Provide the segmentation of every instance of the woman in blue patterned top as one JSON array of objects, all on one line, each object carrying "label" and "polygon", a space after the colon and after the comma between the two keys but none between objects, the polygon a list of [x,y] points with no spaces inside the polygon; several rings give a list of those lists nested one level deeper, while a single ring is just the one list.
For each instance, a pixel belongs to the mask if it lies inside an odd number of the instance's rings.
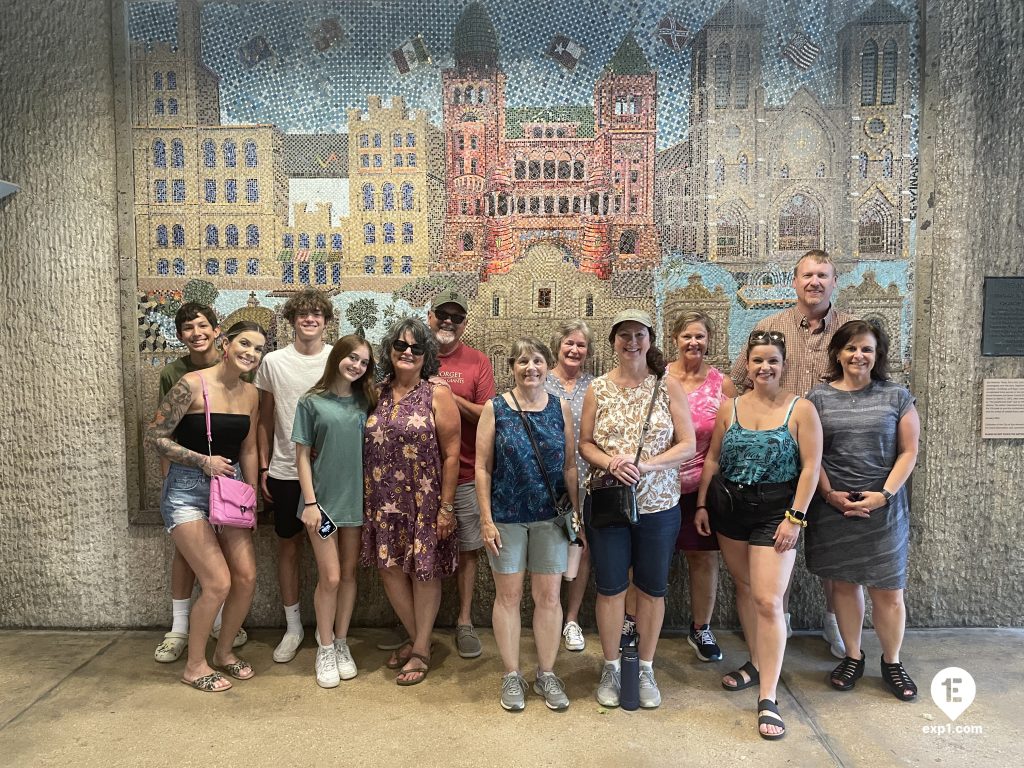
[{"label": "woman in blue patterned top", "polygon": [[[534,605],[533,628],[538,660],[534,689],[550,709],[563,710],[570,704],[562,682],[553,672],[562,626],[560,579],[567,566],[568,537],[563,522],[559,520],[545,480],[545,473],[557,498],[567,493],[572,503],[574,517],[578,516],[578,487],[572,416],[567,403],[545,391],[545,379],[553,361],[550,350],[538,340],[524,336],[513,344],[509,361],[515,384],[510,392],[492,399],[484,407],[477,428],[476,461],[476,492],[480,510],[481,528],[495,584],[492,626],[505,670],[501,685],[501,706],[510,712],[524,709],[526,683],[519,666],[520,610],[525,571],[530,570]],[[544,463],[540,466],[524,421],[528,424]]]},{"label": "woman in blue patterned top", "polygon": [[721,679],[725,690],[736,691],[758,685],[758,733],[767,740],[782,738],[786,728],[777,708],[776,691],[786,643],[786,630],[783,614],[783,597],[793,569],[799,535],[806,522],[806,512],[818,481],[821,453],[821,426],[815,409],[805,400],[779,387],[786,360],[785,336],[780,332],[755,330],[749,337],[746,350],[747,374],[754,388],[720,408],[701,477],[695,522],[699,530],[707,530],[709,492],[714,513],[710,520],[736,588],[736,604],[751,660]]}]

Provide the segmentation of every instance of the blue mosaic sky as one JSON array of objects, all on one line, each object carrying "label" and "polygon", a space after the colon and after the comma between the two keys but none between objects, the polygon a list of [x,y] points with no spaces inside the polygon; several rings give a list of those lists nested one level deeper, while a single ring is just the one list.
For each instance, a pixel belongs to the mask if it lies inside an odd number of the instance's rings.
[{"label": "blue mosaic sky", "polygon": [[[272,123],[288,133],[339,132],[346,130],[345,109],[365,107],[367,94],[402,95],[411,107],[429,109],[431,121],[440,126],[440,71],[453,64],[450,49],[452,30],[468,0],[374,0],[284,2],[208,3],[202,9],[203,62],[221,77],[222,122],[229,123]],[[659,150],[683,139],[687,122],[690,56],[688,49],[672,50],[655,36],[656,24],[669,13],[695,33],[720,5],[706,0],[519,0],[514,3],[487,3],[499,40],[500,64],[508,76],[507,104],[513,106],[568,104],[591,105],[594,82],[625,34],[632,29],[659,77]],[[768,104],[784,104],[801,85],[809,86],[826,103],[834,99],[837,32],[869,7],[874,0],[751,0],[747,6],[765,19],[762,57]],[[177,22],[174,2],[135,2],[128,4],[130,39],[175,42]],[[804,73],[779,56],[780,37],[802,27],[823,50],[812,69]],[[422,35],[434,62],[429,66],[400,77],[389,53],[415,33]],[[543,54],[554,34],[564,34],[585,46],[585,53],[574,73],[567,71]],[[311,43],[311,32],[324,18],[337,17],[348,39],[321,53]],[[251,67],[243,63],[238,49],[257,34],[268,40],[274,57]],[[917,37],[915,0],[890,0],[911,19],[910,35]],[[916,61],[911,61],[911,78],[916,82]]]}]

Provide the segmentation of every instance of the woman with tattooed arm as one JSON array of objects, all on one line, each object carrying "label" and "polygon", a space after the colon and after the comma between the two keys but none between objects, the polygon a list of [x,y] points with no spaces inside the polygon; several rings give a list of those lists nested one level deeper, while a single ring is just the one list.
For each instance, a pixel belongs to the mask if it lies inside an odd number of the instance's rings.
[{"label": "woman with tattooed arm", "polygon": [[[255,486],[258,477],[256,438],[259,398],[255,387],[239,378],[259,366],[267,336],[258,324],[244,321],[234,324],[226,333],[221,362],[210,368],[185,374],[167,394],[145,433],[146,445],[171,462],[162,491],[161,512],[166,529],[198,578],[203,591],[193,605],[190,622],[187,661],[181,682],[205,692],[221,692],[232,686],[218,669],[241,681],[253,677],[253,667],[233,654],[232,642],[251,604],[255,583],[255,556],[251,530],[224,526],[219,532],[208,524],[210,477],[225,476],[243,480]],[[222,629],[213,656],[213,666],[207,662],[205,647],[217,612],[223,603]],[[203,389],[208,390],[211,416],[212,456],[208,454]]]}]

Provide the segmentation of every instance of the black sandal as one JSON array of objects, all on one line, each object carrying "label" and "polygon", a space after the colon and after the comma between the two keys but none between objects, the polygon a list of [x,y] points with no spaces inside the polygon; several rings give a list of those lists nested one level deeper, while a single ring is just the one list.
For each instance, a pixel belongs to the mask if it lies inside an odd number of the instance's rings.
[{"label": "black sandal", "polygon": [[917,686],[904,668],[901,662],[891,663],[885,663],[883,654],[881,658],[881,672],[883,682],[888,690],[898,699],[908,702],[913,700],[917,697],[918,691]]},{"label": "black sandal", "polygon": [[[726,674],[722,677],[734,679],[738,683],[734,686],[727,685],[724,681],[721,684],[724,689],[728,691],[740,691],[759,684],[759,674],[757,669],[753,666],[751,661],[747,660],[739,669]],[[742,672],[746,673],[749,679],[744,683]]]},{"label": "black sandal", "polygon": [[[777,702],[767,699],[763,699],[758,701],[758,733],[763,739],[770,740],[777,740],[782,738],[785,734],[785,724],[781,717],[778,709]],[[775,734],[763,733],[760,728],[764,725],[768,725],[782,728],[782,732]]]},{"label": "black sandal", "polygon": [[841,691],[845,691],[852,690],[857,682],[862,676],[865,669],[865,653],[862,651],[860,659],[856,660],[847,655],[833,670],[829,678],[830,685],[835,689]]}]

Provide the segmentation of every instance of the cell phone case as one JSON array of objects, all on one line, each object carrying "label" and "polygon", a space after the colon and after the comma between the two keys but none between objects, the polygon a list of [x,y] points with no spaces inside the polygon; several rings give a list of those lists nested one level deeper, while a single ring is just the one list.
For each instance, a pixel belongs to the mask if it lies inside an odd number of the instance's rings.
[{"label": "cell phone case", "polygon": [[318,530],[319,536],[323,539],[329,538],[337,529],[337,527],[319,504],[317,505],[321,515],[321,521]]}]

